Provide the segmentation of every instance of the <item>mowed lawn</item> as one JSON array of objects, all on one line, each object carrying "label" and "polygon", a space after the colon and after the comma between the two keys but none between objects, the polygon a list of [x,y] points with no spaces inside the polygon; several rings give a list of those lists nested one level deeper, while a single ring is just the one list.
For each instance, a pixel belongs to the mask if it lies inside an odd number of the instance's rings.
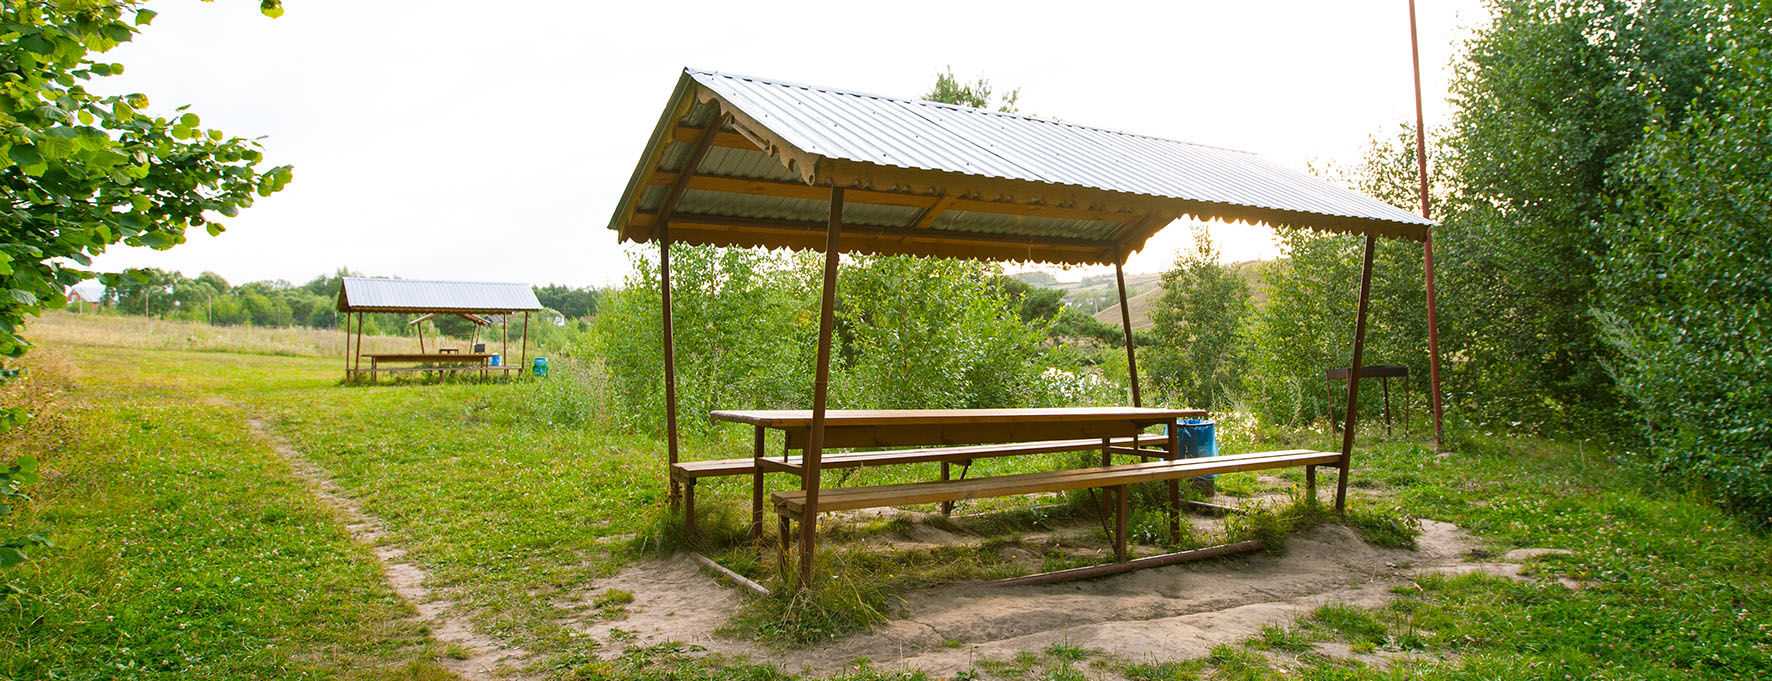
[{"label": "mowed lawn", "polygon": [[[340,387],[338,360],[70,345],[40,350],[37,382],[63,389],[42,418],[0,443],[0,460],[31,452],[42,459],[46,481],[30,490],[38,499],[0,525],[0,536],[43,528],[58,544],[44,559],[6,574],[25,595],[8,595],[0,621],[0,678],[447,678],[440,651],[384,582],[371,551],[351,541],[335,514],[316,500],[248,421],[255,418],[327,472],[429,574],[433,591],[462,605],[482,632],[536,653],[530,673],[541,678],[778,678],[776,671],[694,662],[676,649],[618,654],[571,632],[566,624],[595,580],[631,561],[659,528],[666,490],[658,441],[608,430],[596,404],[563,420],[558,383]],[[1405,438],[1373,443],[1357,461],[1355,506],[1396,516],[1456,521],[1493,554],[1517,547],[1561,548],[1574,553],[1532,561],[1534,580],[1520,583],[1478,575],[1419,580],[1383,609],[1303,612],[1297,624],[1192,662],[1125,661],[1087,650],[1035,650],[1025,664],[995,665],[982,678],[1273,679],[1434,678],[1764,679],[1772,665],[1772,552],[1764,535],[1689,493],[1666,491],[1593,445],[1478,436],[1443,456]],[[1387,669],[1308,653],[1317,640],[1420,656]],[[743,453],[745,437],[691,442],[696,458]],[[708,498],[713,506],[739,507],[738,486],[717,484]],[[1328,446],[1325,435],[1304,433],[1268,445]],[[1551,577],[1576,579],[1585,587],[1571,592]],[[854,678],[900,678],[861,668]]]}]

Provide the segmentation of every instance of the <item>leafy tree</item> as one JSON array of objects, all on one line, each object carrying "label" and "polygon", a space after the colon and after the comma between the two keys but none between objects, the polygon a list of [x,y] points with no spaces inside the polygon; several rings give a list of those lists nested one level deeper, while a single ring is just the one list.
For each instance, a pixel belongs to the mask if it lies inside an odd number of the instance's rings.
[{"label": "leafy tree", "polygon": [[[988,80],[981,78],[971,83],[963,83],[955,77],[951,67],[937,75],[937,79],[931,91],[922,96],[925,100],[983,109],[992,107],[993,90]],[[1019,87],[996,99],[996,111],[1015,114],[1018,110]]]},{"label": "leafy tree", "polygon": [[1172,403],[1207,409],[1224,409],[1239,390],[1245,357],[1238,335],[1250,311],[1250,290],[1243,277],[1218,261],[1219,255],[1205,229],[1195,232],[1195,247],[1178,255],[1172,268],[1162,274],[1162,293],[1153,306],[1151,314],[1157,342],[1145,350],[1144,372],[1158,395]]},{"label": "leafy tree", "polygon": [[[258,197],[278,191],[291,180],[290,167],[259,168],[262,158],[257,143],[204,128],[195,112],[166,117],[147,114],[148,98],[142,94],[102,95],[86,88],[89,81],[123,72],[120,64],[97,61],[94,57],[130,40],[155,14],[131,0],[92,0],[85,2],[13,0],[0,4],[0,190],[6,205],[0,208],[0,320],[0,356],[17,359],[29,345],[19,334],[27,316],[64,306],[66,288],[95,275],[83,269],[94,256],[116,243],[165,249],[183,242],[186,229],[200,227],[215,235],[223,230],[213,216],[232,217]],[[22,408],[0,409],[0,432],[25,419]],[[280,0],[262,0],[261,11],[273,17],[281,14]],[[23,543],[9,541],[4,550],[22,555]],[[14,378],[17,370],[0,370],[0,383]],[[120,283],[114,275],[107,275],[107,284]]]},{"label": "leafy tree", "polygon": [[535,294],[543,306],[557,311],[571,319],[588,318],[596,313],[601,291],[592,287],[577,288],[556,284],[534,287]]},{"label": "leafy tree", "polygon": [[1677,110],[1658,108],[1636,153],[1613,178],[1615,190],[1625,197],[1601,230],[1610,247],[1599,263],[1597,318],[1617,359],[1609,365],[1612,375],[1649,425],[1655,459],[1671,472],[1699,477],[1760,525],[1772,518],[1772,93],[1772,13],[1763,5],[1749,5],[1714,37],[1727,47],[1704,84],[1714,101],[1692,105],[1683,123]]},{"label": "leafy tree", "polygon": [[1023,319],[1020,303],[1005,292],[995,265],[965,260],[896,256],[858,258],[843,269],[839,285],[838,328],[843,344],[831,394],[839,406],[855,408],[950,408],[1027,406],[1041,401],[1039,346],[1045,335],[1047,319]]},{"label": "leafy tree", "polygon": [[[1276,237],[1286,258],[1266,269],[1263,288],[1267,298],[1244,331],[1250,362],[1242,384],[1251,407],[1266,421],[1282,424],[1305,424],[1330,413],[1324,371],[1350,364],[1364,237],[1282,229]],[[1425,387],[1427,382],[1425,303],[1421,244],[1393,239],[1377,240],[1368,321],[1366,363],[1408,366],[1413,383]],[[1319,171],[1365,194],[1399,206],[1419,205],[1419,190],[1413,126],[1399,126],[1395,135],[1372,138],[1361,160],[1350,167],[1331,167]],[[1445,154],[1435,135],[1430,135],[1430,157],[1437,163]],[[1433,193],[1436,207],[1450,190],[1442,185]]]},{"label": "leafy tree", "polygon": [[1620,402],[1610,375],[1603,369],[1610,355],[1589,310],[1594,304],[1596,261],[1605,257],[1607,243],[1598,230],[1609,201],[1605,188],[1609,174],[1641,139],[1655,105],[1677,122],[1691,103],[1708,97],[1698,87],[1712,60],[1722,7],[1700,0],[1493,0],[1491,23],[1472,40],[1451,84],[1458,113],[1449,142],[1458,192],[1436,246],[1444,266],[1443,297],[1447,355],[1463,358],[1464,373],[1454,380],[1482,397],[1482,411],[1536,423],[1595,425],[1593,419],[1616,419]]}]

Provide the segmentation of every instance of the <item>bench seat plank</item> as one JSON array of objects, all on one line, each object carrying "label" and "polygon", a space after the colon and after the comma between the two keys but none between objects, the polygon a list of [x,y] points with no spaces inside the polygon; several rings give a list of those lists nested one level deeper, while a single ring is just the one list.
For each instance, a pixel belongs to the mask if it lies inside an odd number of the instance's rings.
[{"label": "bench seat plank", "polygon": [[[1097,449],[1102,445],[1100,439],[1076,439],[1045,442],[858,452],[827,454],[821,457],[821,468],[845,468],[935,462],[965,462],[973,459],[1048,453],[1056,453]],[[671,478],[681,481],[689,481],[704,477],[747,475],[754,473],[755,460],[750,457],[730,459],[691,461],[681,461],[671,466]],[[1143,434],[1138,437],[1139,446],[1167,444],[1167,436],[1158,434]],[[798,468],[802,457],[792,456],[784,462],[788,467]],[[1112,441],[1114,445],[1123,447],[1132,443],[1130,438],[1119,438]]]},{"label": "bench seat plank", "polygon": [[[1237,472],[1297,466],[1337,464],[1340,460],[1340,454],[1307,450],[1280,451],[1165,461],[977,478],[967,480],[824,489],[820,489],[818,507],[821,512],[922,504],[1115,486]],[[771,497],[779,513],[796,519],[804,509],[805,491],[775,492]]]}]

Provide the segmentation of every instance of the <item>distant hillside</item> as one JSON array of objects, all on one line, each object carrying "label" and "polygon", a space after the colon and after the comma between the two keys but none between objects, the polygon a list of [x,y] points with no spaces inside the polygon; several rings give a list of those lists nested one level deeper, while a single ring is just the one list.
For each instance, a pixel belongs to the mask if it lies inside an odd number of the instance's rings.
[{"label": "distant hillside", "polygon": [[[1128,279],[1129,298],[1128,305],[1131,312],[1131,320],[1135,330],[1145,330],[1153,326],[1150,316],[1151,307],[1161,295],[1160,274],[1134,275],[1148,279],[1148,288],[1137,294],[1131,292],[1132,287],[1131,278]],[[1277,260],[1236,262],[1229,266],[1244,277],[1252,292],[1252,303],[1257,307],[1266,306],[1267,296],[1263,284],[1266,271],[1281,261]],[[1121,324],[1120,310],[1110,275],[1109,280],[1110,304],[1093,315],[1098,320],[1117,327]]]}]

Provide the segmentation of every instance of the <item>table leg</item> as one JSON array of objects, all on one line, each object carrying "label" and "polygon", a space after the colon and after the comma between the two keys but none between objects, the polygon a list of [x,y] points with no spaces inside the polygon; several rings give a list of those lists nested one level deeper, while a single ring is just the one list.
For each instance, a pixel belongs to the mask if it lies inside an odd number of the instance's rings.
[{"label": "table leg", "polygon": [[765,429],[759,426],[754,428],[754,446],[753,451],[754,459],[752,479],[751,526],[750,536],[753,541],[760,540],[762,531],[762,519],[764,488],[764,475],[760,463],[764,456],[766,433]]},{"label": "table leg", "polygon": [[1388,393],[1388,376],[1381,377],[1381,382],[1386,423],[1386,434],[1389,438],[1392,433],[1392,419],[1391,408]]},{"label": "table leg", "polygon": [[[1172,542],[1179,544],[1181,540],[1180,521],[1180,508],[1181,498],[1179,490],[1180,480],[1171,478],[1167,483],[1169,525]],[[1178,424],[1172,421],[1168,425],[1167,458],[1170,462],[1180,459]]]},{"label": "table leg", "polygon": [[1305,491],[1306,497],[1313,505],[1316,500],[1316,465],[1307,465],[1305,469]]},{"label": "table leg", "polygon": [[788,566],[788,552],[792,537],[790,521],[787,516],[778,514],[778,528],[779,536],[777,561],[778,573],[785,582],[789,573]]},{"label": "table leg", "polygon": [[1128,486],[1122,485],[1114,488],[1117,508],[1116,519],[1115,546],[1116,558],[1117,562],[1125,562],[1128,558],[1128,513],[1129,509]]}]

